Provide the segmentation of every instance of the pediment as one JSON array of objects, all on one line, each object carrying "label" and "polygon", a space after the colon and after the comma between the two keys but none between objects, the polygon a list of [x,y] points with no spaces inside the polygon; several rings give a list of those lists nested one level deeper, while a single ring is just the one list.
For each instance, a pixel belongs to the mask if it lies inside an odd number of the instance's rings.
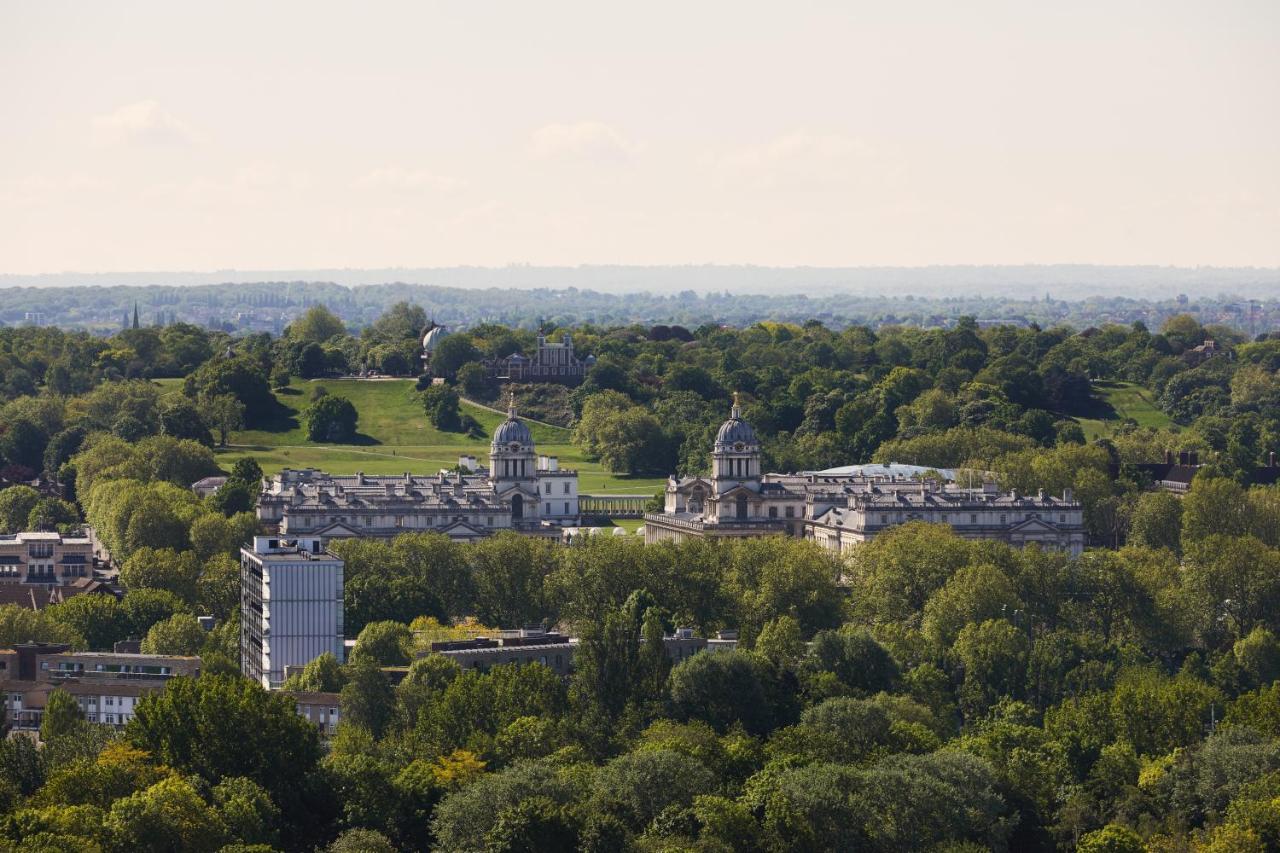
[{"label": "pediment", "polygon": [[736,499],[740,496],[745,496],[751,501],[759,501],[762,499],[758,492],[744,485],[739,484],[731,488],[717,496],[717,500]]},{"label": "pediment", "polygon": [[1010,527],[1010,532],[1025,533],[1048,532],[1057,533],[1058,529],[1051,524],[1046,522],[1042,519],[1033,517],[1024,520]]},{"label": "pediment", "polygon": [[306,534],[308,536],[317,536],[331,538],[357,538],[362,535],[360,532],[345,524],[339,523],[333,523],[324,527]]},{"label": "pediment", "polygon": [[495,486],[494,493],[496,497],[503,498],[508,498],[516,494],[519,494],[527,498],[538,499],[541,495],[536,484],[532,485],[520,483],[513,484],[505,484],[501,487]]},{"label": "pediment", "polygon": [[436,531],[453,538],[461,539],[482,538],[488,535],[488,531],[476,527],[466,522],[460,521],[456,521]]}]

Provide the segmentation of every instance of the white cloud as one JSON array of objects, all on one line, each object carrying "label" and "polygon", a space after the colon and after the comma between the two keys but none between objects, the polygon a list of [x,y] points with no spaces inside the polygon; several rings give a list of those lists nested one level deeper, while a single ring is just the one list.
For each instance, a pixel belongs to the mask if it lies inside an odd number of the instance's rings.
[{"label": "white cloud", "polygon": [[459,189],[464,186],[464,182],[454,178],[438,175],[422,170],[389,167],[376,169],[356,179],[351,185],[354,190],[399,190],[403,191],[422,190],[432,190],[440,192],[447,192]]},{"label": "white cloud", "polygon": [[191,126],[166,111],[155,100],[145,100],[123,106],[108,114],[92,118],[92,140],[99,145],[116,145],[132,143],[179,145],[191,144],[199,141],[199,134]]},{"label": "white cloud", "polygon": [[642,147],[611,126],[597,121],[583,121],[569,124],[549,124],[538,129],[531,135],[530,150],[533,156],[543,159],[569,159],[602,161],[626,159],[638,153]]}]

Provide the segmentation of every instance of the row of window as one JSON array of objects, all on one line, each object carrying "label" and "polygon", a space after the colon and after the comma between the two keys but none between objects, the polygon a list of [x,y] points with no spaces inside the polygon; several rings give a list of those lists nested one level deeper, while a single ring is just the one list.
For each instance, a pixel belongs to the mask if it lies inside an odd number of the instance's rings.
[{"label": "row of window", "polygon": [[[563,494],[571,494],[571,483],[566,480],[563,484]],[[552,494],[552,482],[545,482],[545,494],[549,495]]]},{"label": "row of window", "polygon": [[[479,670],[487,670],[489,666],[499,665],[504,662],[500,660],[486,660],[484,661],[476,660],[472,662],[472,668]],[[506,662],[512,664],[523,664],[533,662],[532,659],[513,656]],[[545,666],[552,667],[552,656],[546,655],[540,655],[536,661]],[[554,657],[554,669],[559,670],[563,665],[563,656],[557,653]]]},{"label": "row of window", "polygon": [[41,565],[35,564],[25,568],[21,566],[0,566],[0,577],[10,578],[21,577],[25,574],[28,581],[46,583],[54,580],[59,576],[63,578],[84,577],[86,573],[84,565],[74,566],[64,566],[60,574],[56,572],[54,564]]},{"label": "row of window", "polygon": [[[460,515],[451,517],[445,516],[439,518],[439,522],[442,526],[454,521],[478,524],[484,523],[488,526],[495,526],[495,519],[493,515],[475,517],[474,522],[470,516]],[[327,523],[324,517],[319,517],[314,520],[313,524],[340,523],[344,524],[349,522],[346,516],[331,517]],[[366,516],[356,516],[351,523],[363,526],[372,525],[374,518]],[[437,516],[424,516],[423,521],[424,527],[435,527],[437,522]],[[571,502],[566,500],[563,504],[563,514],[571,515]],[[552,515],[552,503],[545,503],[545,515]],[[396,527],[405,527],[403,517],[396,517]]]},{"label": "row of window", "polygon": [[[108,664],[98,663],[93,666],[93,672],[120,673],[131,673],[161,675],[171,674],[171,668],[166,665],[120,664]],[[71,672],[85,671],[85,665],[79,662],[61,661],[54,667],[54,671]],[[49,661],[41,661],[42,670],[50,670]]]},{"label": "row of window", "polygon": [[120,714],[108,713],[101,715],[100,721],[94,713],[86,714],[86,720],[89,722],[99,722],[113,725],[118,724],[122,725],[128,722],[132,715],[130,714]]},{"label": "row of window", "polygon": [[[900,522],[904,520],[904,512],[891,513],[880,513],[880,523],[885,524],[890,523],[892,515],[894,521]],[[948,514],[942,513],[936,517],[942,523],[962,523],[962,516],[953,520]],[[1028,513],[1023,516],[1015,515],[1014,523],[1041,517],[1041,513]],[[969,514],[969,524],[975,525],[979,524],[979,514]],[[999,524],[1008,524],[1007,514],[999,514]],[[907,513],[906,518],[923,518],[923,514],[915,513]],[[1060,514],[1058,518],[1059,523],[1066,523],[1067,519],[1066,514]]]}]

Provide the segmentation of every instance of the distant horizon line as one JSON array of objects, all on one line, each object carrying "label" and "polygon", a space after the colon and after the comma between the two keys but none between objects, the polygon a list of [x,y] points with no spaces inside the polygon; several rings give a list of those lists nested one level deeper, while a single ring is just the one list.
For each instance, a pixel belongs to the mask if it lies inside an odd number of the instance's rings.
[{"label": "distant horizon line", "polygon": [[1049,296],[1068,300],[1112,296],[1155,298],[1182,294],[1196,296],[1229,295],[1234,298],[1271,299],[1280,293],[1280,267],[1065,264],[971,264],[839,267],[708,264],[662,265],[584,264],[573,266],[537,266],[533,265],[425,267],[341,267],[294,269],[223,269],[208,271],[69,272],[32,274],[0,273],[0,289],[158,288],[176,290],[225,286],[282,285],[297,287],[338,286],[349,292],[368,287],[432,288],[463,291],[516,291],[589,292],[615,296],[647,294],[667,297],[688,292],[696,294],[844,296],[987,297],[1019,300]]},{"label": "distant horizon line", "polygon": [[900,264],[853,264],[831,265],[809,264],[763,264],[746,262],[616,263],[581,263],[537,264],[533,263],[416,265],[286,267],[222,267],[202,269],[153,269],[57,270],[38,272],[0,272],[0,278],[36,278],[48,276],[178,275],[260,274],[283,272],[296,273],[409,271],[447,271],[578,270],[611,269],[644,270],[652,269],[675,270],[846,271],[985,269],[1009,270],[1018,269],[1091,269],[1196,271],[1200,270],[1280,272],[1280,265],[1214,264],[1109,263],[1084,261],[1059,261],[1055,262],[1015,262]]}]

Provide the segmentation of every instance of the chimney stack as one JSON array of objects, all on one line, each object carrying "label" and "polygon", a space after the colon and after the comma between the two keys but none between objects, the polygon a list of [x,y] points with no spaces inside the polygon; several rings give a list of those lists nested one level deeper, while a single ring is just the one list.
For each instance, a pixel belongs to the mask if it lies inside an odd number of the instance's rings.
[{"label": "chimney stack", "polygon": [[1172,449],[1166,449],[1164,453],[1164,460],[1166,464],[1172,465],[1174,461],[1174,455]]}]

